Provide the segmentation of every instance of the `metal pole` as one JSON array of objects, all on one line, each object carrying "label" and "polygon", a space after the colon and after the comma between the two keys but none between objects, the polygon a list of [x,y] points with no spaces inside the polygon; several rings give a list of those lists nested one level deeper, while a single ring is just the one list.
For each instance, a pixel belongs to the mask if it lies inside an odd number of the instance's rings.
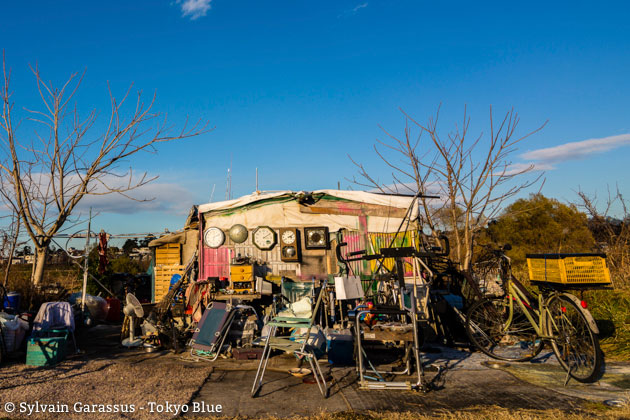
[{"label": "metal pole", "polygon": [[81,307],[83,313],[85,309],[85,301],[87,284],[88,276],[88,267],[89,247],[91,224],[92,212],[92,208],[90,208],[89,216],[88,227],[84,252],[84,264],[83,281],[82,294]]}]

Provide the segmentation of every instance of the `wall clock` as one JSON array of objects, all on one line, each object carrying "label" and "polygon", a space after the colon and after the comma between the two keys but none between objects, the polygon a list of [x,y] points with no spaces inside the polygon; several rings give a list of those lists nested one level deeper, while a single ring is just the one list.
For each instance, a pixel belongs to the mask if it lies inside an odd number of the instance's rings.
[{"label": "wall clock", "polygon": [[208,247],[213,248],[217,248],[221,246],[225,241],[225,234],[220,228],[216,227],[211,227],[206,229],[203,236],[204,242]]},{"label": "wall clock", "polygon": [[280,230],[280,235],[281,257],[282,261],[289,262],[296,262],[300,261],[301,254],[300,249],[300,241],[299,230],[295,228],[285,228]]},{"label": "wall clock", "polygon": [[329,245],[329,231],[328,227],[308,227],[304,228],[305,242],[305,249],[328,249]]},{"label": "wall clock", "polygon": [[253,231],[252,238],[254,245],[261,250],[267,251],[272,249],[276,245],[277,241],[277,236],[274,230],[267,226],[260,226]]}]

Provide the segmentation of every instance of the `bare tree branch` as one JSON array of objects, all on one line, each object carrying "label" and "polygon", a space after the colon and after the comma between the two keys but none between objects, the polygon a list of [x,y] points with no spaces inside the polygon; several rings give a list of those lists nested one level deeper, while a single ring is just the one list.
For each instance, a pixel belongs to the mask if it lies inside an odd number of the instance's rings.
[{"label": "bare tree branch", "polygon": [[[168,124],[166,115],[153,111],[156,95],[152,95],[148,103],[144,102],[142,94],[138,92],[131,110],[127,105],[131,96],[132,84],[119,101],[107,84],[111,107],[107,123],[103,130],[97,132],[95,125],[98,113],[93,109],[82,117],[76,105],[71,105],[85,76],[85,72],[72,74],[59,89],[43,79],[37,65],[31,68],[44,109],[24,108],[30,122],[45,128],[42,132],[35,132],[34,138],[38,143],[37,148],[30,139],[17,131],[13,119],[13,105],[10,89],[10,76],[3,53],[3,67],[4,81],[0,95],[2,110],[0,114],[0,135],[4,152],[0,157],[0,173],[3,183],[11,187],[7,197],[34,245],[37,255],[37,266],[32,279],[36,283],[42,279],[46,251],[53,237],[67,222],[82,199],[88,195],[118,194],[131,199],[130,192],[156,179],[145,173],[136,176],[132,169],[121,171],[121,165],[141,151],[155,153],[157,144],[195,136],[208,131],[208,124],[200,120],[190,126],[187,119],[179,130]],[[125,182],[113,182],[117,179]]]}]

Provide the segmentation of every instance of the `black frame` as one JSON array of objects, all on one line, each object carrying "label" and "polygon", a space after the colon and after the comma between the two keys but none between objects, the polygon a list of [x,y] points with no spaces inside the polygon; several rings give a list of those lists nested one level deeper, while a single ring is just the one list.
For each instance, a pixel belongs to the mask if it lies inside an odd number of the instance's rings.
[{"label": "black frame", "polygon": [[[277,244],[278,246],[278,236],[275,230],[275,229],[272,228],[268,226],[259,226],[251,232],[251,241],[253,245],[257,248],[262,251],[269,251],[273,249]],[[268,248],[261,248],[255,241],[255,235],[258,230],[264,228],[268,229],[272,231],[274,236],[274,243]]]},{"label": "black frame", "polygon": [[[319,226],[315,227],[304,227],[304,245],[306,249],[330,249],[330,243],[329,228],[325,226]],[[309,231],[313,231],[314,230],[324,230],[325,244],[323,245],[309,245],[308,239],[309,235]]]}]

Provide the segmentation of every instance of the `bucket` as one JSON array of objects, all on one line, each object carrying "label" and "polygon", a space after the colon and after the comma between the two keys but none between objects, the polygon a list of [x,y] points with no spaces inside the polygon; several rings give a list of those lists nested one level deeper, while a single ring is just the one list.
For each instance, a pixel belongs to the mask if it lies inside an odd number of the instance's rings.
[{"label": "bucket", "polygon": [[6,310],[12,312],[17,313],[19,309],[20,300],[21,296],[19,292],[12,291],[7,293],[4,300],[3,305]]}]

